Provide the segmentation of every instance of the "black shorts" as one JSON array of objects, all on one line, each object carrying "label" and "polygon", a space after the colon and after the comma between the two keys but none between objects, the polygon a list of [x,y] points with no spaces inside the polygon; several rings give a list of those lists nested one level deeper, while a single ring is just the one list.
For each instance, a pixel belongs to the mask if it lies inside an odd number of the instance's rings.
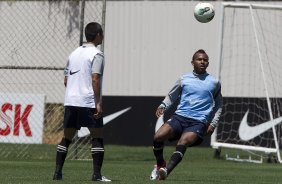
[{"label": "black shorts", "polygon": [[94,118],[95,108],[80,107],[70,106],[65,106],[64,119],[64,128],[74,128],[78,130],[82,127],[95,128],[99,128],[103,127],[103,118],[96,119]]},{"label": "black shorts", "polygon": [[173,128],[174,132],[174,137],[173,137],[168,140],[172,141],[179,140],[180,136],[181,138],[182,133],[189,132],[193,132],[197,134],[198,136],[198,138],[196,142],[191,145],[191,146],[195,146],[201,144],[203,140],[203,138],[207,130],[207,126],[205,123],[192,119],[183,117],[179,115],[174,114],[168,121],[167,123]]}]

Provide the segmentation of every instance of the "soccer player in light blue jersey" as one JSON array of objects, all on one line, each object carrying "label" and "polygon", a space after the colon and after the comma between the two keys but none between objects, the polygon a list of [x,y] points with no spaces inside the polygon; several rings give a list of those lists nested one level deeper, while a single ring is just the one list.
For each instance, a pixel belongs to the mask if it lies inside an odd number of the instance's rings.
[{"label": "soccer player in light blue jersey", "polygon": [[[211,135],[216,127],[222,111],[222,104],[221,85],[218,80],[206,72],[206,70],[209,64],[209,58],[205,51],[201,49],[195,52],[191,62],[194,68],[193,72],[182,75],[175,84],[156,111],[156,116],[159,117],[174,103],[179,99],[179,103],[176,110],[170,119],[162,125],[154,135],[153,144],[153,150],[157,163],[152,171],[150,179],[153,180],[165,180],[172,171],[182,159],[185,153],[187,148],[201,144],[205,135]],[[164,142],[167,140],[177,140],[176,148],[167,164],[163,156]]]}]

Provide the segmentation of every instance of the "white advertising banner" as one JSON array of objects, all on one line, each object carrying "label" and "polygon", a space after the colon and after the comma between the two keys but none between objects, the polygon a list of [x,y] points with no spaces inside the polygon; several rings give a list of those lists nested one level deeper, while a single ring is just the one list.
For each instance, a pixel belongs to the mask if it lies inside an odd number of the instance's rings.
[{"label": "white advertising banner", "polygon": [[12,94],[0,93],[0,143],[17,143],[38,144],[42,144],[43,134],[44,109],[45,95],[31,94]]}]

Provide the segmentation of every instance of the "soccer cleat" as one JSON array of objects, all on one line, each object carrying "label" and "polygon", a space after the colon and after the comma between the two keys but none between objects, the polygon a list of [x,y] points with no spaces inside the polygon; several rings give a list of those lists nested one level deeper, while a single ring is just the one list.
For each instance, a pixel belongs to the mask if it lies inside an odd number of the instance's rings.
[{"label": "soccer cleat", "polygon": [[92,181],[106,182],[111,182],[111,180],[106,178],[105,176],[98,176],[98,177],[94,175],[93,174]]},{"label": "soccer cleat", "polygon": [[167,169],[163,167],[159,169],[159,173],[158,180],[165,180],[167,177]]},{"label": "soccer cleat", "polygon": [[162,167],[166,167],[166,163],[164,160],[162,166],[160,166],[154,165],[154,168],[151,173],[150,180],[157,180],[159,176],[159,169]]},{"label": "soccer cleat", "polygon": [[58,172],[55,172],[54,177],[53,175],[53,180],[62,180],[63,178],[62,177],[62,173]]},{"label": "soccer cleat", "polygon": [[159,173],[158,169],[160,169],[156,166],[158,165],[154,165],[154,168],[151,173],[150,180],[157,180],[158,178]]}]

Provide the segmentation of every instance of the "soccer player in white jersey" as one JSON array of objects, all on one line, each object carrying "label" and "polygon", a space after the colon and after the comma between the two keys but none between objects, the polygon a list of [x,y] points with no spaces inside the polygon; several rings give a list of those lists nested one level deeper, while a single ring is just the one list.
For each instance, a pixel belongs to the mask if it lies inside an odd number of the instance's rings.
[{"label": "soccer player in white jersey", "polygon": [[60,143],[58,144],[56,158],[56,166],[55,173],[53,177],[54,180],[62,180],[62,170],[66,156],[67,156],[68,148],[71,143],[76,131],[83,127],[88,127],[92,140],[91,152],[93,160],[93,170],[92,181],[110,182],[112,181],[101,175],[101,169],[104,157],[104,148],[102,132],[103,128],[102,107],[102,79],[104,67],[104,54],[96,47],[102,43],[104,37],[101,25],[95,22],[90,22],[85,28],[85,35],[87,42],[73,51],[70,55],[64,72],[65,76],[64,83],[66,87],[65,94],[65,100],[64,104],[65,108],[64,117],[64,135]]},{"label": "soccer player in white jersey", "polygon": [[[201,49],[195,52],[191,62],[194,68],[193,72],[185,74],[179,78],[169,93],[162,102],[156,111],[156,116],[159,117],[175,102],[179,99],[179,103],[176,110],[170,119],[160,127],[158,131],[155,133],[153,141],[153,151],[157,164],[155,165],[150,178],[152,180],[165,180],[172,171],[182,159],[185,153],[187,148],[201,144],[205,135],[211,135],[216,127],[222,111],[222,103],[221,86],[218,80],[205,71],[209,64],[209,58],[205,51]],[[164,142],[167,140],[177,140],[176,148],[167,164],[163,156]]]}]

